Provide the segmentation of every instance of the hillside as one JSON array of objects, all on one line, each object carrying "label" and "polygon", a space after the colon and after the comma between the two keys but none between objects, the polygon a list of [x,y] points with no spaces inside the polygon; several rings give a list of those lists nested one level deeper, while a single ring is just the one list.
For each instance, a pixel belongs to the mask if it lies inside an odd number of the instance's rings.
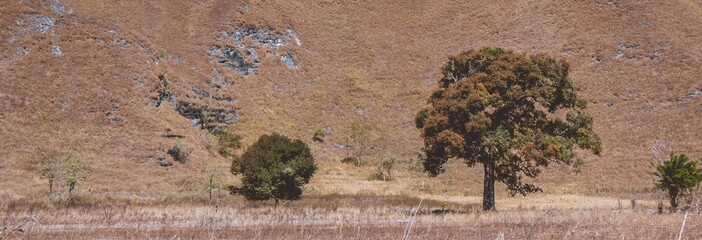
[{"label": "hillside", "polygon": [[[89,179],[80,189],[99,195],[125,197],[161,197],[194,192],[199,186],[203,169],[214,166],[227,174],[229,162],[214,151],[212,136],[201,127],[203,109],[212,116],[214,127],[225,127],[244,136],[244,145],[252,143],[262,133],[276,132],[303,139],[311,145],[321,168],[306,190],[310,193],[355,193],[429,195],[479,195],[481,188],[481,169],[468,170],[458,161],[450,165],[448,174],[433,179],[406,166],[398,170],[398,179],[392,182],[370,181],[373,165],[357,168],[339,163],[346,154],[346,128],[353,120],[371,124],[383,148],[372,159],[387,155],[408,163],[420,151],[422,143],[413,119],[441,78],[440,69],[449,56],[471,48],[498,46],[524,53],[545,53],[571,62],[571,75],[581,95],[587,100],[605,149],[600,157],[585,155],[587,163],[579,174],[565,168],[555,167],[536,180],[547,193],[604,194],[618,195],[645,192],[653,186],[650,175],[651,145],[655,139],[669,140],[675,150],[702,157],[702,47],[702,2],[691,0],[651,1],[620,0],[562,1],[535,0],[531,1],[355,1],[209,0],[205,1],[31,0],[10,0],[0,6],[0,173],[0,195],[17,199],[44,194],[46,181],[39,178],[38,163],[44,153],[78,154],[88,161]],[[188,162],[167,167],[159,166],[159,157],[172,161],[166,153],[177,142],[170,135],[183,135],[182,144],[191,151]],[[311,138],[316,129],[331,129],[325,143],[314,143]],[[226,175],[227,184],[237,184],[236,177]]]}]

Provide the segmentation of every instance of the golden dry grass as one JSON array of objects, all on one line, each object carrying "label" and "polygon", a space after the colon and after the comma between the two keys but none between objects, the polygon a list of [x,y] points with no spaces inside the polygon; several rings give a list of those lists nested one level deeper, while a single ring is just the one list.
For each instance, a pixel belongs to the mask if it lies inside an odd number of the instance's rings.
[{"label": "golden dry grass", "polygon": [[[24,231],[13,233],[9,239],[92,239],[99,238],[122,239],[144,238],[155,239],[202,239],[206,238],[225,239],[397,239],[402,237],[411,211],[419,203],[418,199],[366,196],[311,196],[299,202],[284,203],[276,208],[268,203],[250,203],[239,201],[222,202],[218,206],[195,203],[162,204],[157,206],[141,205],[83,205],[64,207],[21,203],[3,204],[0,219],[1,227],[20,227]],[[680,229],[683,216],[679,214],[656,214],[654,210],[646,207],[614,209],[561,209],[560,205],[550,210],[508,209],[498,212],[481,212],[474,209],[480,205],[448,206],[462,213],[430,213],[441,208],[441,202],[424,201],[419,213],[413,221],[409,239],[493,239],[502,233],[508,239],[669,239],[676,237]],[[684,236],[685,240],[702,238],[702,216],[693,213],[688,215]]]},{"label": "golden dry grass", "polygon": [[[242,120],[230,129],[245,136],[244,143],[252,143],[259,134],[275,131],[310,142],[321,167],[305,194],[358,194],[420,196],[465,196],[470,199],[481,194],[481,169],[467,169],[460,161],[451,162],[447,174],[433,178],[399,165],[395,182],[370,181],[374,168],[372,164],[357,168],[338,163],[347,151],[330,145],[347,141],[344,130],[351,121],[359,120],[373,125],[388,148],[379,156],[395,156],[405,163],[421,149],[421,139],[413,124],[414,114],[421,108],[440,76],[440,68],[449,56],[463,50],[489,45],[510,48],[527,53],[544,52],[572,62],[572,76],[582,95],[589,100],[597,131],[603,136],[603,157],[586,156],[587,164],[579,175],[567,168],[553,167],[535,181],[547,194],[652,199],[649,148],[655,138],[669,139],[676,150],[695,156],[701,155],[702,124],[698,120],[702,110],[702,97],[685,99],[692,90],[702,88],[700,63],[702,50],[700,2],[696,1],[531,1],[527,2],[434,0],[428,1],[172,1],[64,0],[75,12],[62,17],[52,12],[46,0],[8,1],[0,6],[0,160],[0,195],[13,199],[35,199],[45,194],[47,182],[38,178],[39,153],[52,151],[80,154],[89,162],[90,178],[78,188],[82,194],[123,198],[156,199],[200,194],[201,172],[206,166],[219,165],[226,174],[228,161],[218,156],[209,144],[210,138],[166,106],[156,108],[150,105],[161,73],[174,82],[174,91],[183,96],[193,87],[205,88],[213,65],[206,52],[221,30],[231,25],[269,26],[276,29],[295,28],[302,41],[302,48],[282,48],[296,53],[302,68],[290,72],[275,58],[265,58],[258,75],[244,77],[232,72],[223,72],[237,84],[222,91],[237,98]],[[186,136],[184,144],[193,151],[190,163],[167,169],[148,159],[173,146],[173,140],[159,137],[168,131]],[[18,21],[31,14],[45,14],[57,20],[50,33],[18,36]],[[112,100],[121,104],[118,114],[126,119],[124,125],[111,124],[105,117]],[[334,128],[324,145],[310,140],[314,130],[329,126]],[[170,61],[153,62],[158,51],[184,58],[183,64]],[[53,43],[58,44],[65,54],[55,57],[50,51]],[[129,40],[129,48],[111,43],[114,37]],[[225,185],[238,184],[238,178],[229,175],[221,181]],[[30,54],[17,57],[17,47],[30,46]],[[639,49],[619,47],[638,43]],[[656,53],[663,54],[653,60],[649,57]]]}]

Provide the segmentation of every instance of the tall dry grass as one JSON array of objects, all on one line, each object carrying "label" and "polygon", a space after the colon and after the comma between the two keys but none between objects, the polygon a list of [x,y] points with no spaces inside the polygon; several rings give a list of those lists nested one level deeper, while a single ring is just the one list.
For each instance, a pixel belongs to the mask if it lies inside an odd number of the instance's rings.
[{"label": "tall dry grass", "polygon": [[[140,238],[163,239],[397,239],[402,237],[413,209],[417,207],[419,199],[403,197],[352,196],[332,195],[309,197],[301,201],[285,203],[276,207],[270,202],[229,201],[218,204],[192,203],[177,203],[154,205],[132,204],[117,205],[105,204],[64,206],[17,202],[0,204],[0,228],[20,227],[22,231],[15,231],[8,239],[91,239],[100,238],[127,239]],[[658,214],[650,207],[574,210],[506,210],[495,212],[480,212],[476,206],[457,206],[454,211],[437,211],[446,208],[443,202],[425,200],[413,222],[409,239],[493,239],[502,234],[508,239],[673,239],[680,232],[682,214]],[[683,239],[702,239],[702,216],[697,213],[688,213]]]}]

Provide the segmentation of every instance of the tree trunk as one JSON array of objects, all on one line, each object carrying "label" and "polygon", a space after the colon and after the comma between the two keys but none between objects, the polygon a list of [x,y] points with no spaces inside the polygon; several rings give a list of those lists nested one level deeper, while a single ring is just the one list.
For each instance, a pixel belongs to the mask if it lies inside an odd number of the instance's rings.
[{"label": "tree trunk", "polygon": [[673,210],[673,211],[677,210],[678,206],[677,197],[678,199],[678,192],[673,190],[674,191],[670,191],[669,195],[671,207]]},{"label": "tree trunk", "polygon": [[49,201],[53,200],[52,199],[53,191],[53,180],[51,179],[49,179]]},{"label": "tree trunk", "polygon": [[209,183],[210,181],[209,188],[209,199],[211,202],[212,198],[213,184],[213,179],[211,176]]},{"label": "tree trunk", "polygon": [[484,180],[483,203],[483,211],[495,211],[495,188],[494,190],[495,177],[494,173],[495,167],[495,163],[491,161],[487,162],[489,163],[484,163]]}]

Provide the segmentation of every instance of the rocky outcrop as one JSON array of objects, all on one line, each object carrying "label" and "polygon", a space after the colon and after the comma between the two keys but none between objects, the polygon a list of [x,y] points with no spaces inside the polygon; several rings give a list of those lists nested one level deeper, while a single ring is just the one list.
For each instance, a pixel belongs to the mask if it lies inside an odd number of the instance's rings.
[{"label": "rocky outcrop", "polygon": [[[239,109],[235,107],[231,107],[211,106],[207,104],[198,104],[191,101],[180,100],[171,90],[169,81],[163,75],[159,75],[160,86],[156,91],[158,94],[153,103],[154,106],[159,107],[163,104],[166,103],[180,115],[189,120],[192,126],[199,126],[203,129],[207,129],[211,131],[215,131],[234,123],[238,122],[238,113]],[[193,100],[192,98],[203,100],[210,100],[222,102],[226,104],[216,104],[227,106],[236,101],[234,97],[217,96],[213,96],[209,91],[193,87],[190,89],[194,96],[187,95],[187,99]]]},{"label": "rocky outcrop", "polygon": [[[212,46],[209,51],[210,55],[216,58],[217,62],[226,68],[234,71],[244,75],[255,74],[258,70],[258,62],[253,59],[252,55],[247,50],[248,59],[240,52],[237,49],[230,46]],[[254,51],[253,57],[256,56]]]},{"label": "rocky outcrop", "polygon": [[[222,31],[218,39],[222,44],[212,46],[209,50],[209,54],[217,63],[226,68],[239,73],[244,76],[254,74],[259,71],[259,65],[262,60],[260,56],[271,56],[279,57],[282,63],[289,69],[293,70],[299,68],[298,62],[293,53],[287,50],[283,55],[279,49],[283,47],[297,47],[301,46],[301,41],[296,32],[292,29],[287,29],[285,34],[269,28],[261,27],[248,26],[246,27],[240,27],[230,32],[226,31]],[[258,51],[266,53],[262,55]]]}]

